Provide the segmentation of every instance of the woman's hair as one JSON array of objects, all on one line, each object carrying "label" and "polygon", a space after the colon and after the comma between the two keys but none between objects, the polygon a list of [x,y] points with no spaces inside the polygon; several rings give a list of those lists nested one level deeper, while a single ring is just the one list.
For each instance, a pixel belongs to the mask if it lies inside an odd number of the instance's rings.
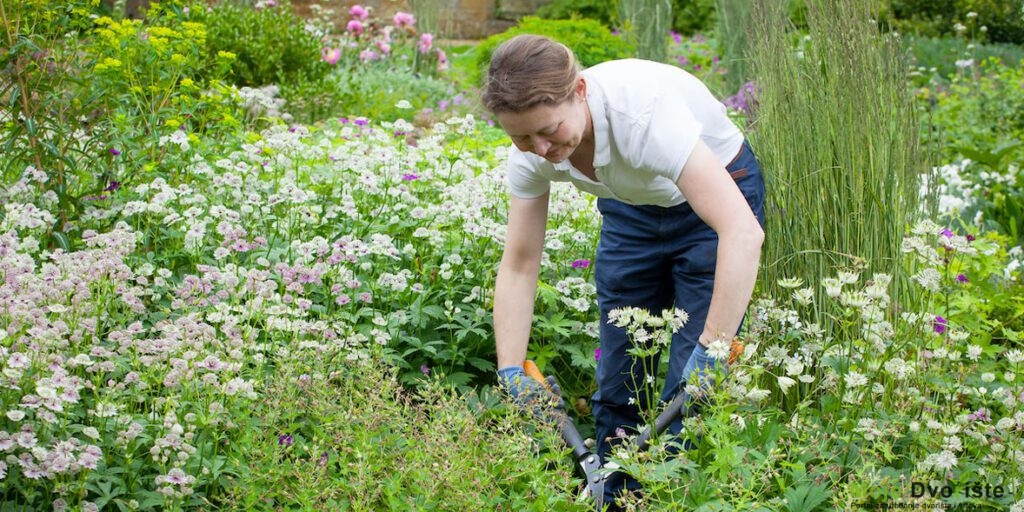
[{"label": "woman's hair", "polygon": [[482,98],[483,106],[493,113],[521,112],[542,104],[555,105],[570,99],[576,88],[576,80],[580,70],[572,51],[564,45],[542,36],[525,34],[516,36],[500,45],[493,53]]}]

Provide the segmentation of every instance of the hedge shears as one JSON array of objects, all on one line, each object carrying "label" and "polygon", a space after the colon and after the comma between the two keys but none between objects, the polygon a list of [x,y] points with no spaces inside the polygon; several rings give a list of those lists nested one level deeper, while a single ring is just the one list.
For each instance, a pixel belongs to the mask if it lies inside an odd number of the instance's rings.
[{"label": "hedge shears", "polygon": [[[550,416],[557,424],[563,440],[572,451],[574,458],[582,470],[586,482],[582,497],[591,497],[594,501],[596,510],[600,512],[604,507],[604,488],[609,471],[602,471],[603,465],[599,456],[588,448],[573,421],[565,411],[559,408],[553,410]],[[636,440],[637,451],[646,451],[650,446],[651,440],[665,431],[676,419],[689,417],[697,413],[698,401],[693,399],[684,386],[658,415],[652,424],[644,427],[640,432]],[[549,392],[554,393],[546,378],[532,360],[526,360],[523,365],[525,373],[539,383]],[[742,353],[744,346],[738,338],[733,340],[727,364],[732,365]]]}]

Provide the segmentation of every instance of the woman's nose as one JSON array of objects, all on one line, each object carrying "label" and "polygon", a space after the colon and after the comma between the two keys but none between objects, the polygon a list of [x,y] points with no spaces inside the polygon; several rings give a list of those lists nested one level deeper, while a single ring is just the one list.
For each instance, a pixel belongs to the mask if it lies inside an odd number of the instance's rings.
[{"label": "woman's nose", "polygon": [[534,153],[541,156],[545,155],[550,147],[551,147],[551,143],[542,137],[536,136],[531,136],[531,142],[532,148]]}]

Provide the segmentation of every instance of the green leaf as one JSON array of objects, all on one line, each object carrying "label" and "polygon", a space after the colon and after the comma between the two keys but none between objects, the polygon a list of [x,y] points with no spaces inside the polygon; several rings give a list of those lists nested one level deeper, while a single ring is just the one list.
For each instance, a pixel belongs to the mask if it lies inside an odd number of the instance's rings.
[{"label": "green leaf", "polygon": [[801,485],[801,486],[789,489],[785,494],[787,510],[791,512],[813,512],[820,505],[828,499],[831,493],[824,485]]}]

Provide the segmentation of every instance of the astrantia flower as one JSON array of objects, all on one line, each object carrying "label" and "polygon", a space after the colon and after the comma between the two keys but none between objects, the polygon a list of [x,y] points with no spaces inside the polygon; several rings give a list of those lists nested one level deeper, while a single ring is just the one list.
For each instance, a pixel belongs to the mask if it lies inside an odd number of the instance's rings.
[{"label": "astrantia flower", "polygon": [[707,355],[718,360],[728,360],[730,353],[730,345],[728,341],[720,339],[716,339],[710,343],[707,348]]},{"label": "astrantia flower", "polygon": [[792,289],[797,288],[803,285],[803,280],[799,278],[788,278],[784,279],[779,279],[777,282],[778,285],[783,288]]}]

